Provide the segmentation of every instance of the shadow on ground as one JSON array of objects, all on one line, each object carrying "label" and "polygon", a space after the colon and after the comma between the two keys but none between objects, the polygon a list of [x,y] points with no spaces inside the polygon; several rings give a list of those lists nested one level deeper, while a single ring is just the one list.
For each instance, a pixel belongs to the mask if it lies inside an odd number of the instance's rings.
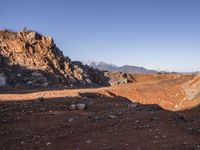
[{"label": "shadow on ground", "polygon": [[[40,70],[42,69],[33,70],[29,69],[18,64],[12,64],[12,66],[9,62],[9,58],[6,57],[0,54],[0,94],[7,94],[26,93],[43,91],[56,90],[71,89],[90,88],[108,86],[110,86],[109,82],[109,78],[104,75],[104,72],[91,68],[92,67],[82,65],[81,67],[86,68],[88,73],[88,77],[91,81],[91,83],[87,83],[79,80],[73,80],[73,82],[67,77],[55,68],[54,67],[53,73],[46,71]],[[49,63],[53,67],[51,60],[48,60],[48,65]],[[4,77],[6,81],[6,84],[5,84],[2,81]],[[0,49],[1,51],[1,46]]]},{"label": "shadow on ground", "polygon": [[[61,150],[70,149],[81,149],[85,150],[92,149],[150,149],[154,150],[163,149],[186,149],[200,149],[200,120],[199,118],[200,110],[199,106],[190,110],[175,112],[162,109],[159,105],[144,105],[136,103],[132,103],[129,99],[123,97],[112,95],[112,97],[107,97],[103,95],[94,93],[80,93],[78,97],[59,97],[52,99],[47,99],[24,101],[1,101],[0,104],[0,146],[2,150],[21,149],[48,149],[53,150],[57,149]],[[72,104],[86,104],[86,110],[70,109]]]}]

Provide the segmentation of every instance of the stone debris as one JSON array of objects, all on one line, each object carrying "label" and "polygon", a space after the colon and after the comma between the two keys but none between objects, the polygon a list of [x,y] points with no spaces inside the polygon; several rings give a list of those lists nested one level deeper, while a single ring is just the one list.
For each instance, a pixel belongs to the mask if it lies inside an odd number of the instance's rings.
[{"label": "stone debris", "polygon": [[76,109],[76,105],[75,104],[71,104],[73,105],[70,105],[69,109],[71,110],[75,110]]},{"label": "stone debris", "polygon": [[128,104],[128,108],[133,109],[137,107],[138,105],[138,103],[134,102],[130,104]]},{"label": "stone debris", "polygon": [[80,103],[76,104],[74,104],[70,105],[69,109],[72,110],[82,110],[82,111],[86,109],[86,104]]},{"label": "stone debris", "polygon": [[135,81],[133,77],[129,74],[124,73],[120,72],[105,72],[105,76],[109,78],[109,81],[108,81],[110,85],[124,84],[133,82]]},{"label": "stone debris", "polygon": [[86,143],[89,144],[93,142],[91,140],[87,140]]},{"label": "stone debris", "polygon": [[70,118],[69,117],[68,122],[73,122],[74,120],[74,118]]},{"label": "stone debris", "polygon": [[51,145],[52,143],[51,142],[47,142],[46,145],[47,146]]},{"label": "stone debris", "polygon": [[86,109],[86,105],[84,104],[76,104],[76,108],[79,110],[85,110]]},{"label": "stone debris", "polygon": [[119,118],[117,116],[113,115],[109,115],[108,117],[112,119],[114,119]]}]

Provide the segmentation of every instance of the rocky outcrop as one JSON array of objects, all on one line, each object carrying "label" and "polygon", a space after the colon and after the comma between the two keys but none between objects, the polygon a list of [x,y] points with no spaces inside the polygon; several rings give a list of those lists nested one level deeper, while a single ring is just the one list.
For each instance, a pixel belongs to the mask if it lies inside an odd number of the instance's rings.
[{"label": "rocky outcrop", "polygon": [[44,36],[34,31],[16,32],[9,31],[5,31],[0,31],[0,86],[7,84],[10,85],[40,86],[46,87],[52,85],[52,86],[59,85],[71,86],[100,85],[107,85],[107,77],[105,77],[103,72],[99,71],[98,69],[94,69],[90,67],[82,65],[81,63],[73,63],[68,57],[64,57],[63,53],[59,49],[54,42],[53,38],[49,36]]},{"label": "rocky outcrop", "polygon": [[195,98],[200,95],[200,74],[198,75],[192,80],[185,85],[184,84],[184,88],[183,86],[186,95],[186,99],[191,100]]},{"label": "rocky outcrop", "polygon": [[105,72],[105,76],[109,78],[109,81],[108,81],[110,85],[124,84],[129,83],[135,82],[135,80],[131,74],[127,74],[122,72]]}]

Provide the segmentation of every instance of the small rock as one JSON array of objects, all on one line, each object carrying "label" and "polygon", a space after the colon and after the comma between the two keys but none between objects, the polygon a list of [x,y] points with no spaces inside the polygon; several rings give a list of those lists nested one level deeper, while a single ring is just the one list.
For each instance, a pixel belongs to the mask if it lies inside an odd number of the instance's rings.
[{"label": "small rock", "polygon": [[164,135],[162,137],[164,138],[168,137]]},{"label": "small rock", "polygon": [[114,115],[109,115],[109,118],[114,119],[116,119],[118,117]]},{"label": "small rock", "polygon": [[32,85],[34,83],[32,81],[28,81],[27,84],[28,85]]},{"label": "small rock", "polygon": [[49,114],[54,115],[55,115],[53,111],[51,110],[50,109]]},{"label": "small rock", "polygon": [[70,105],[69,109],[71,110],[75,110],[76,109],[76,105],[75,104],[71,104],[73,105]]},{"label": "small rock", "polygon": [[59,115],[61,113],[58,111],[54,111],[50,110],[49,113],[51,115]]},{"label": "small rock", "polygon": [[90,140],[87,140],[86,143],[89,144],[93,141]]},{"label": "small rock", "polygon": [[46,145],[48,146],[52,144],[51,142],[47,142]]},{"label": "small rock", "polygon": [[138,103],[134,103],[134,102],[130,104],[128,104],[128,108],[131,108],[132,109],[137,107],[138,105]]},{"label": "small rock", "polygon": [[74,121],[74,118],[70,118],[69,117],[68,122],[70,122]]},{"label": "small rock", "polygon": [[134,122],[138,123],[141,121],[137,120]]},{"label": "small rock", "polygon": [[18,77],[21,77],[21,74],[17,74]]},{"label": "small rock", "polygon": [[42,76],[42,74],[40,72],[36,71],[34,72],[32,72],[32,76]]},{"label": "small rock", "polygon": [[77,109],[80,110],[85,110],[86,109],[86,105],[84,104],[76,104]]}]

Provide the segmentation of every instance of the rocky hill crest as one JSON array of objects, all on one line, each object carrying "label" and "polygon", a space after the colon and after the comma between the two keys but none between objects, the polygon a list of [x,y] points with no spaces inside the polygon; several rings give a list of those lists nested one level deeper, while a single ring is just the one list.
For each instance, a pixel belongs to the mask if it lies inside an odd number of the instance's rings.
[{"label": "rocky hill crest", "polygon": [[82,63],[73,63],[69,58],[64,56],[62,52],[56,45],[52,37],[48,36],[44,36],[36,32],[32,31],[16,32],[5,30],[1,30],[0,33],[0,85],[10,84],[11,85],[23,85],[40,86],[59,85],[57,84],[69,86],[80,85],[106,85],[108,78],[104,76],[103,72],[81,64]]}]

